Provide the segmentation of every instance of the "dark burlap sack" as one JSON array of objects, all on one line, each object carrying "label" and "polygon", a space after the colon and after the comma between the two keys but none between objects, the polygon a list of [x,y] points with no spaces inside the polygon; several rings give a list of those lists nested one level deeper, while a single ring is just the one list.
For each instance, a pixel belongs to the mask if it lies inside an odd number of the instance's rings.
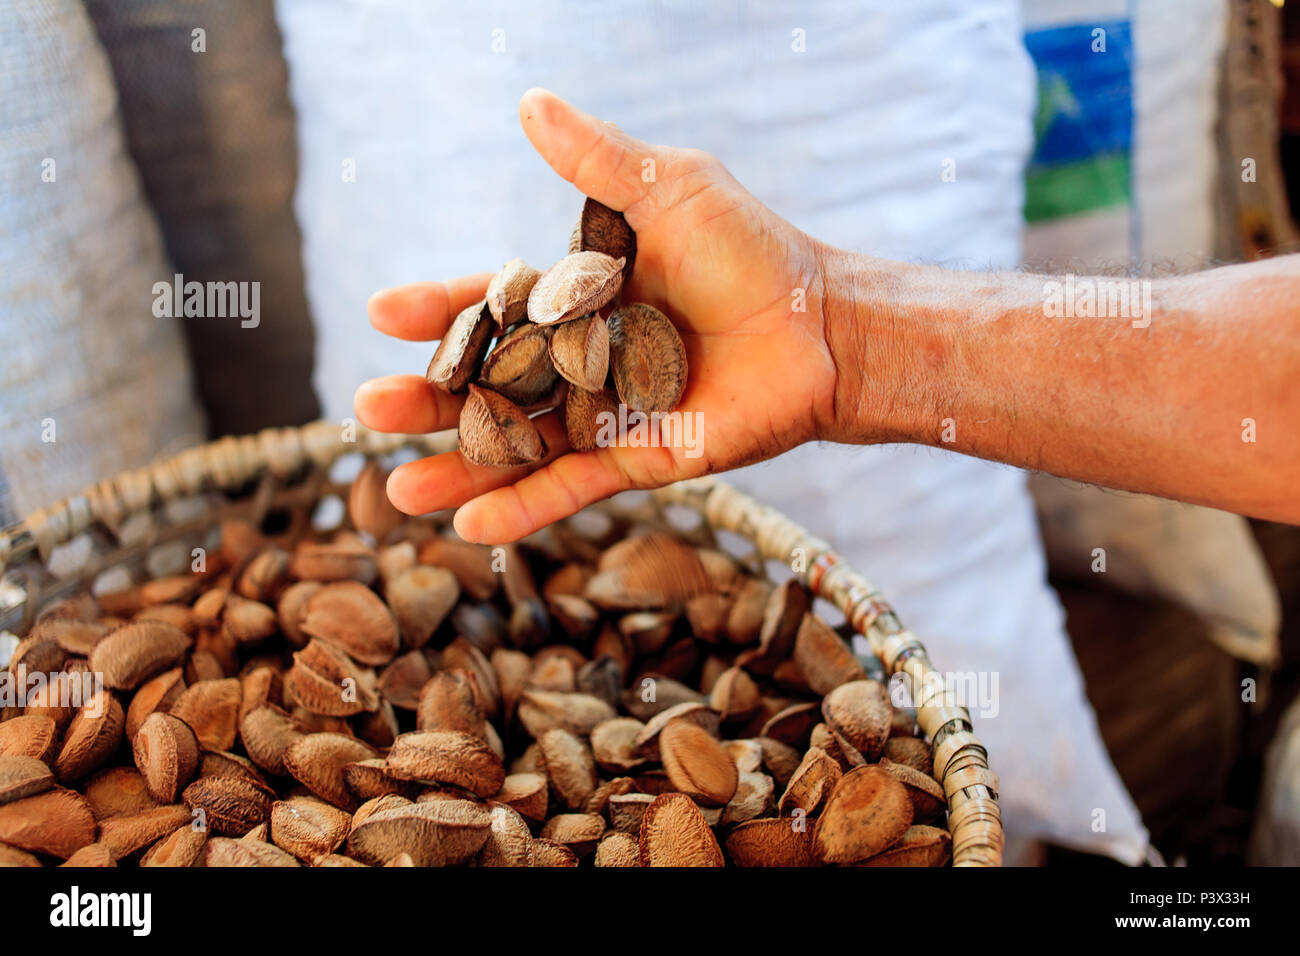
[{"label": "dark burlap sack", "polygon": [[242,433],[269,426],[300,424],[318,417],[319,409],[311,385],[314,339],[304,292],[299,231],[291,207],[297,171],[294,117],[287,93],[287,72],[271,0],[85,0],[110,60],[118,87],[129,147],[159,220],[169,254],[186,282],[259,283],[259,320],[255,327],[236,318],[206,315],[182,319],[200,392],[213,434]]},{"label": "dark burlap sack", "polygon": [[1267,752],[1261,784],[1258,811],[1254,825],[1249,861],[1253,865],[1300,867],[1300,698],[1296,698],[1285,712]]},{"label": "dark burlap sack", "polygon": [[1233,657],[1266,668],[1278,665],[1280,653],[1281,608],[1276,586],[1247,521],[1238,515],[1145,495],[1130,494],[1036,474],[1029,479],[1051,572],[1056,577],[1114,589],[1140,597],[1159,597],[1180,605],[1201,618],[1212,641]]},{"label": "dark burlap sack", "polygon": [[173,273],[125,146],[110,69],[80,0],[7,1],[0,5],[0,269],[0,521],[7,522],[122,471],[178,451],[202,438],[203,427],[178,322],[153,316],[151,284]]}]

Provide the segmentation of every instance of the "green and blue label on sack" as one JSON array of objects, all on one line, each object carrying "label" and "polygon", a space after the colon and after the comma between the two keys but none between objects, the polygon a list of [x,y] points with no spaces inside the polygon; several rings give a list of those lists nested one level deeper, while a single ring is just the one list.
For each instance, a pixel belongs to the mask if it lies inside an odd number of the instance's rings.
[{"label": "green and blue label on sack", "polygon": [[1025,44],[1035,63],[1038,76],[1038,105],[1035,117],[1035,150],[1026,174],[1025,220],[1031,224],[1132,203],[1133,89],[1133,50],[1131,25],[1127,19],[1104,22],[1055,26],[1026,33]]}]

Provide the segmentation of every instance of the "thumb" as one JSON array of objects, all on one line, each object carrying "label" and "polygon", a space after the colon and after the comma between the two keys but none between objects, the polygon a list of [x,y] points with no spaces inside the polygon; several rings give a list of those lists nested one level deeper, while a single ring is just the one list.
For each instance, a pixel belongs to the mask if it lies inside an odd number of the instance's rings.
[{"label": "thumb", "polygon": [[664,149],[633,138],[620,130],[580,110],[546,90],[534,88],[523,95],[519,108],[521,125],[533,146],[554,171],[588,196],[617,211],[625,211],[653,194],[659,168],[663,165]]}]

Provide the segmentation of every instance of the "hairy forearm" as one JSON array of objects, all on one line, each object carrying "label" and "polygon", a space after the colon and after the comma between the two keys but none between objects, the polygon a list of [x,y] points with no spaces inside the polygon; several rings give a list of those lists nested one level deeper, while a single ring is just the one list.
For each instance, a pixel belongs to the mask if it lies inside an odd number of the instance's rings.
[{"label": "hairy forearm", "polygon": [[827,271],[826,332],[838,372],[834,414],[822,427],[823,437],[854,442],[904,441],[928,444],[1102,485],[1166,496],[1276,520],[1300,522],[1300,498],[1291,490],[1300,478],[1300,427],[1294,414],[1300,377],[1300,256],[1229,267],[1195,275],[1119,285],[1130,280],[971,273],[894,263],[829,250],[823,257]]}]

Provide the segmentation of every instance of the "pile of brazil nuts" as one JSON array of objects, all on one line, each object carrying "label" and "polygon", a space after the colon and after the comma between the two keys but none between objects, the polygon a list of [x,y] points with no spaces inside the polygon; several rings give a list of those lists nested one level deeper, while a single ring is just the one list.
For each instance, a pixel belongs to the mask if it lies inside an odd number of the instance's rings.
[{"label": "pile of brazil nuts", "polygon": [[372,461],[352,484],[349,527],[290,540],[266,536],[248,521],[228,520],[203,573],[152,580],[112,594],[74,596],[44,610],[8,662],[10,678],[49,674],[42,687],[0,711],[0,865],[285,866],[699,866],[946,865],[951,855],[943,791],[932,775],[931,752],[909,711],[898,709],[837,632],[813,613],[811,593],[796,579],[773,586],[725,554],[657,528],[614,523],[602,537],[560,523],[518,544],[494,548],[466,544],[433,519],[405,519],[386,501],[383,469]]}]

